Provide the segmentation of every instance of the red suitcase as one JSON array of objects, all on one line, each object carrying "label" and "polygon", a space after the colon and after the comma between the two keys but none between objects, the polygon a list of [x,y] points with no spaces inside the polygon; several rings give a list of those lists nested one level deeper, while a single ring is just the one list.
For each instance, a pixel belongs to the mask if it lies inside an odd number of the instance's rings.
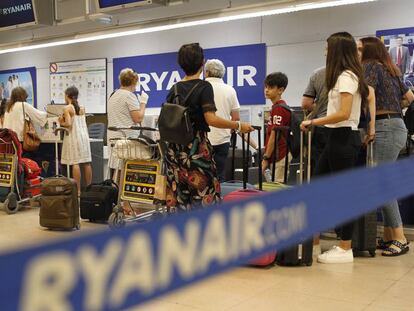
[{"label": "red suitcase", "polygon": [[[243,189],[238,190],[230,193],[224,196],[224,202],[247,199],[253,197],[266,194],[262,190],[262,185],[263,181],[261,161],[261,127],[256,126],[254,127],[258,132],[259,171],[259,190],[251,189],[247,189],[248,167],[248,160],[246,154],[246,148],[245,144],[244,135],[242,140],[243,162]],[[249,265],[262,267],[271,265],[275,263],[276,257],[276,251],[274,251],[253,260],[249,264]],[[249,146],[250,134],[248,134],[248,141],[247,146]]]}]

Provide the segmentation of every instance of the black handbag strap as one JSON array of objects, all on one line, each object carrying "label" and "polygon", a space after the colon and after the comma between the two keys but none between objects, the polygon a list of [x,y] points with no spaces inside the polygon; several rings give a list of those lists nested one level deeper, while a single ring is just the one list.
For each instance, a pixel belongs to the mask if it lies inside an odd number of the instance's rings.
[{"label": "black handbag strap", "polygon": [[174,102],[177,101],[180,95],[179,96],[177,85],[178,84],[177,82],[174,86],[174,97],[173,102],[177,103],[183,106],[185,107],[187,106],[186,104],[188,100],[194,91],[198,86],[200,83],[201,82],[197,82],[190,90],[184,99],[184,100],[181,104],[178,102]]}]

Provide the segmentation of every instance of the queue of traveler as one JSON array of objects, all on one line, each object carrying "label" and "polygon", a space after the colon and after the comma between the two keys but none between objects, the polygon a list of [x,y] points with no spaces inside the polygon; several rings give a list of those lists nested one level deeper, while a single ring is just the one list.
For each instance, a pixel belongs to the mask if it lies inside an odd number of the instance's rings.
[{"label": "queue of traveler", "polygon": [[[403,84],[401,72],[393,62],[383,43],[378,38],[364,38],[356,42],[350,33],[340,32],[332,35],[327,39],[326,66],[314,72],[304,93],[302,106],[308,117],[299,125],[302,131],[313,130],[312,160],[313,176],[326,175],[353,168],[357,165],[361,147],[373,142],[375,162],[395,161],[407,138],[405,126],[402,119],[401,100],[411,103],[414,99],[414,94]],[[191,93],[187,101],[195,135],[193,141],[188,145],[168,143],[165,159],[167,170],[167,206],[171,212],[182,211],[203,207],[221,201],[220,184],[224,179],[225,162],[229,150],[231,131],[245,133],[253,131],[252,125],[240,121],[240,107],[235,89],[224,83],[225,67],[221,60],[214,59],[204,62],[203,48],[197,43],[183,45],[178,52],[178,63],[185,73],[185,77],[173,87],[167,95],[166,102],[173,102],[175,95],[184,98]],[[288,78],[284,73],[276,72],[268,75],[265,80],[264,96],[273,103],[265,137],[265,150],[262,160],[263,170],[267,170],[274,159],[276,163],[276,180],[283,180],[286,155],[291,159],[286,140],[281,136],[276,149],[273,129],[279,126],[290,127],[292,113],[283,99],[283,94],[288,85]],[[148,96],[144,93],[137,97],[134,93],[139,79],[137,74],[131,69],[124,69],[119,76],[121,88],[111,95],[108,104],[108,126],[129,126],[143,120]],[[384,236],[378,246],[385,256],[396,256],[404,254],[410,249],[404,234],[398,204],[395,200],[382,208],[384,220]],[[344,263],[353,261],[352,243],[353,221],[336,228],[340,240],[339,245],[317,256],[320,263]],[[108,138],[116,137],[116,132],[108,131]],[[115,159],[110,159],[110,166],[116,169]],[[202,81],[203,66],[206,79]]]},{"label": "queue of traveler", "polygon": [[[60,126],[67,129],[67,133],[64,137],[62,144],[62,151],[61,162],[66,165],[70,165],[72,170],[71,174],[77,184],[79,193],[81,188],[81,165],[83,168],[83,176],[86,186],[92,183],[91,150],[85,116],[85,112],[78,102],[79,90],[73,86],[65,89],[65,107],[62,114],[59,118]],[[24,88],[20,86],[16,86],[11,91],[10,98],[7,100],[3,98],[0,105],[0,122],[1,128],[11,129],[16,135],[19,141],[23,142],[25,123],[27,119],[35,126],[44,127],[47,121],[47,112],[39,110],[27,103],[28,94]],[[30,152],[23,151],[23,157],[31,158]]]},{"label": "queue of traveler", "polygon": [[[379,39],[371,37],[361,39],[357,42],[350,33],[340,32],[332,35],[327,39],[326,56],[326,67],[318,69],[313,73],[303,95],[302,106],[307,116],[300,126],[301,131],[313,131],[312,161],[313,176],[319,176],[336,173],[357,166],[361,148],[373,142],[375,163],[379,163],[396,160],[407,139],[407,131],[402,118],[402,104],[407,105],[414,101],[414,95],[404,84],[400,70],[393,62],[385,46]],[[178,52],[178,63],[186,76],[169,91],[165,102],[174,102],[175,97],[186,98],[194,133],[193,141],[187,145],[166,142],[165,158],[167,182],[166,203],[170,212],[181,212],[204,207],[221,201],[220,182],[224,181],[224,171],[232,131],[248,133],[254,130],[250,123],[240,122],[240,107],[235,89],[224,82],[225,65],[218,59],[205,60],[203,49],[198,43],[183,45]],[[65,92],[66,107],[63,114],[58,120],[70,133],[64,138],[62,150],[62,164],[72,165],[72,173],[80,189],[81,165],[86,184],[90,184],[92,179],[91,154],[84,112],[78,102],[79,91],[74,87],[69,87]],[[262,159],[262,168],[266,171],[276,161],[276,180],[283,180],[286,156],[291,159],[287,142],[282,135],[274,146],[274,127],[291,127],[292,113],[282,96],[288,85],[288,78],[284,73],[275,72],[268,75],[264,82],[264,95],[273,103],[265,137],[265,149]],[[149,96],[144,92],[134,95],[140,78],[134,70],[125,67],[119,75],[120,88],[112,93],[108,101],[108,127],[129,127],[143,121]],[[14,87],[8,101],[2,101],[0,108],[0,120],[2,127],[12,129],[22,142],[25,118],[30,118],[33,123],[44,127],[48,113],[36,109],[26,102],[27,92],[21,87]],[[404,234],[397,200],[383,206],[384,235],[378,244],[383,256],[399,256],[409,251],[408,242]],[[320,263],[345,263],[353,261],[352,245],[353,221],[337,227],[339,245],[317,256]],[[112,169],[119,169],[118,159],[111,153],[108,166]],[[123,133],[108,130],[108,140],[123,136]],[[204,69],[205,80],[200,79]]]}]

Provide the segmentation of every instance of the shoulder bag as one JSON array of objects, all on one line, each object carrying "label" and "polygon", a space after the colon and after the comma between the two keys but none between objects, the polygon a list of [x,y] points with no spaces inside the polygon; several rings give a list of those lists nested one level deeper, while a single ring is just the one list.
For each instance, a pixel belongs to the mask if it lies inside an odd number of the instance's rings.
[{"label": "shoulder bag", "polygon": [[32,151],[37,151],[41,142],[39,136],[38,136],[34,127],[30,119],[26,114],[25,112],[24,103],[22,102],[23,113],[24,117],[23,139],[23,150],[31,152]]}]

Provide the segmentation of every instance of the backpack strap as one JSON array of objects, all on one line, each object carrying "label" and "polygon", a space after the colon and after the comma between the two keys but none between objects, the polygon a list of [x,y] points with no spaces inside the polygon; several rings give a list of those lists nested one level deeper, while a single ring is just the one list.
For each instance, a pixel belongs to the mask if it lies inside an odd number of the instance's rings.
[{"label": "backpack strap", "polygon": [[196,83],[190,90],[184,99],[184,100],[181,105],[180,103],[179,100],[180,93],[179,95],[177,85],[180,82],[177,82],[174,86],[174,92],[173,103],[178,104],[183,106],[185,107],[188,100],[194,91],[200,83],[201,82]]}]

